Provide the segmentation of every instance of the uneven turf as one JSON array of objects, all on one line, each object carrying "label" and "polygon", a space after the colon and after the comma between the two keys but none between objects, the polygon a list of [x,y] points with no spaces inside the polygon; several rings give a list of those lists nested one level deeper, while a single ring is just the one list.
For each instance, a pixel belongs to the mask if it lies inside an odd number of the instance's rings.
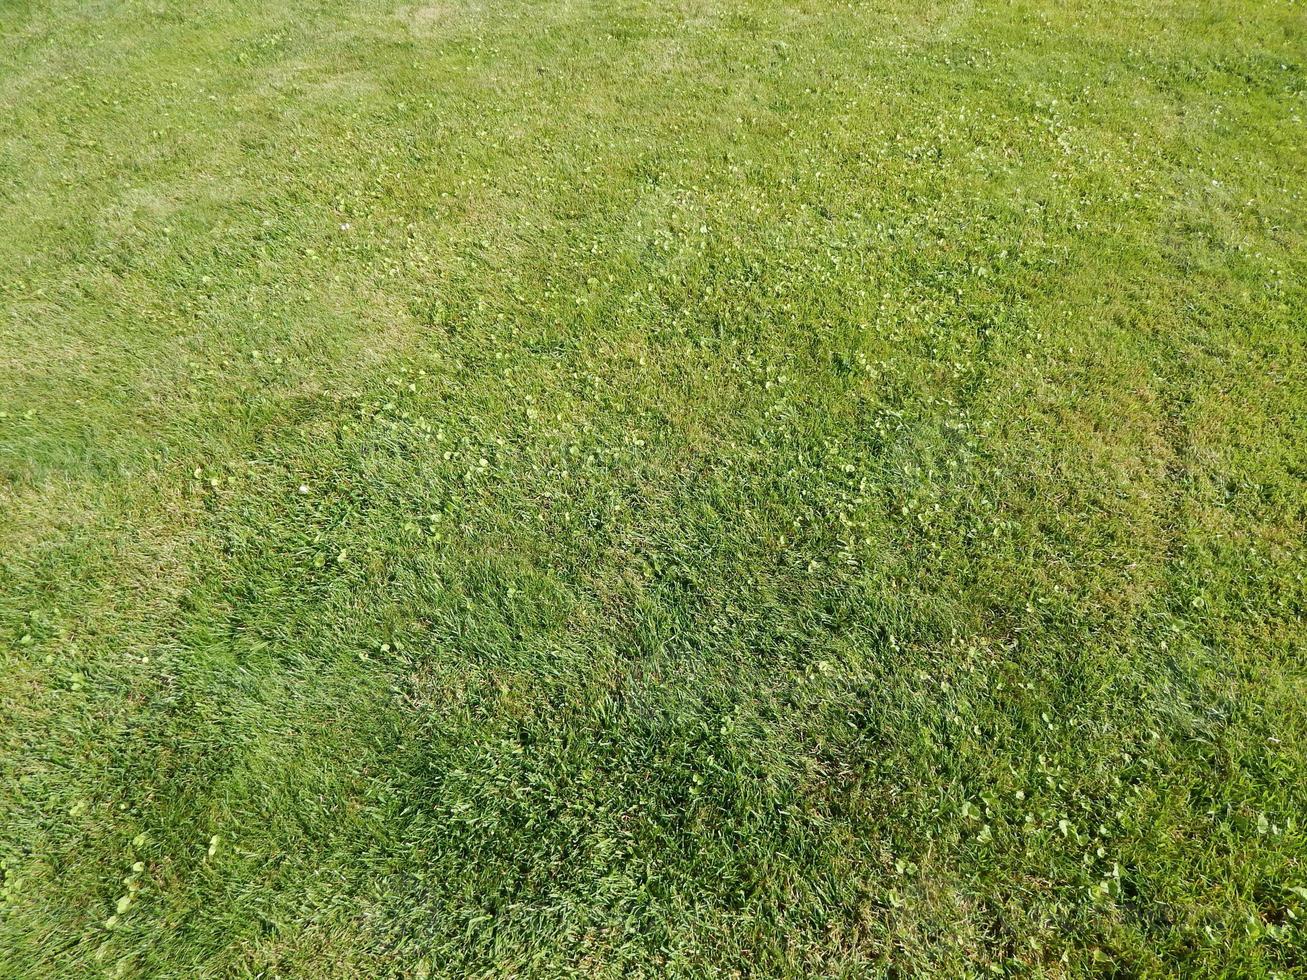
[{"label": "uneven turf", "polygon": [[388,3],[0,1],[0,977],[1098,976],[1273,977],[1307,972],[1307,25],[1303,0],[988,2],[681,0]]}]

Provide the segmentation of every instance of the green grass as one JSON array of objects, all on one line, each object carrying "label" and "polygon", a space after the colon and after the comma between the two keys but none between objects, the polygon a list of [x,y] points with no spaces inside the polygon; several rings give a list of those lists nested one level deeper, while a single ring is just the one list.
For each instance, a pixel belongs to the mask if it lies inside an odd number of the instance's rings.
[{"label": "green grass", "polygon": [[345,3],[0,0],[0,977],[935,976],[1278,977],[1307,976],[1307,10],[1300,0],[924,2],[893,0]]}]

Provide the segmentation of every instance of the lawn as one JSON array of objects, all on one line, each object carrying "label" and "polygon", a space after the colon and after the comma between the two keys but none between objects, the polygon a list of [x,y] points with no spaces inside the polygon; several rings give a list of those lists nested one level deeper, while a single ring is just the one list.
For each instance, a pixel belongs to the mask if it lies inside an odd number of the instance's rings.
[{"label": "lawn", "polygon": [[1307,977],[1307,8],[1301,0],[926,0],[391,1],[0,0],[0,977]]}]

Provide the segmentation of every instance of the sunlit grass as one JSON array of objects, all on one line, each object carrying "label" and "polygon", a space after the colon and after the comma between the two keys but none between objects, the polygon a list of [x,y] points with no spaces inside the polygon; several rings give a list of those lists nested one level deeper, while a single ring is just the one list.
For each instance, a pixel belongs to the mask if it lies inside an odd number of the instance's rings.
[{"label": "sunlit grass", "polygon": [[1306,966],[1307,649],[1306,16],[1300,4],[805,3],[43,4],[0,5],[0,976],[1295,976]]}]

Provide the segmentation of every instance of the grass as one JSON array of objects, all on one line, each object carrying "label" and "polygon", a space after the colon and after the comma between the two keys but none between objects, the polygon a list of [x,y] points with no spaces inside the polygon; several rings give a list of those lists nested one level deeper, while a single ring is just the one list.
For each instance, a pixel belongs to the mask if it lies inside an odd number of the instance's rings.
[{"label": "grass", "polygon": [[795,2],[314,3],[0,1],[0,977],[922,976],[1287,977],[1307,975],[1307,123],[1307,12],[1301,2]]}]

